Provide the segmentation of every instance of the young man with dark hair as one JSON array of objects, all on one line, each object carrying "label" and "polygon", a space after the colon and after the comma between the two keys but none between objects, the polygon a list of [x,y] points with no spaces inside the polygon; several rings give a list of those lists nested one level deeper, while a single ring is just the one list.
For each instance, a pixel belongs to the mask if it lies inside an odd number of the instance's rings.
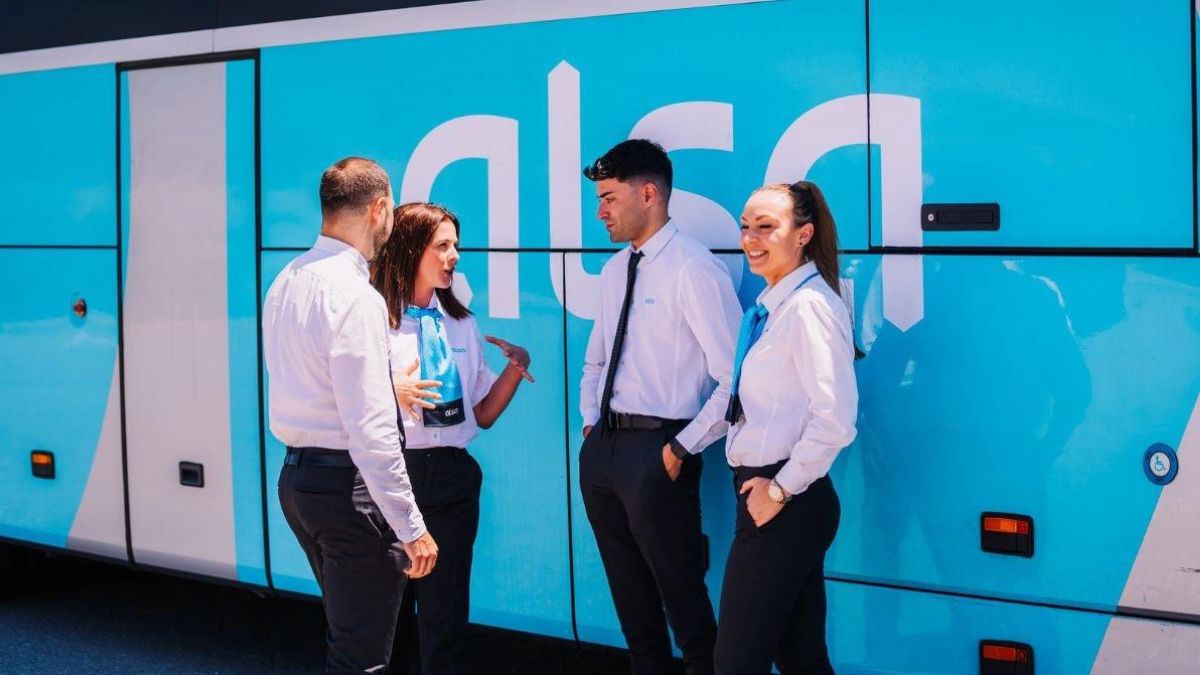
[{"label": "young man with dark hair", "polygon": [[616,145],[583,172],[597,186],[598,214],[612,241],[631,244],[608,260],[602,271],[600,308],[587,347],[580,394],[585,438],[580,455],[580,484],[587,513],[594,532],[636,675],[675,671],[667,628],[669,620],[689,674],[712,673],[716,624],[705,581],[705,555],[700,515],[699,488],[703,448],[724,435],[733,356],[741,309],[727,271],[704,246],[680,231],[668,214],[673,168],[663,148],[647,140],[629,140]]},{"label": "young man with dark hair", "polygon": [[389,668],[398,615],[408,577],[418,578],[432,571],[438,552],[416,504],[403,457],[395,396],[389,370],[386,302],[369,282],[368,263],[387,240],[393,226],[393,197],[387,173],[371,159],[346,158],[326,169],[320,183],[322,227],[315,246],[282,269],[267,293],[263,314],[264,356],[270,379],[269,429],[288,448],[278,487],[283,513],[306,555],[322,592],[327,626],[326,673],[385,672]]}]

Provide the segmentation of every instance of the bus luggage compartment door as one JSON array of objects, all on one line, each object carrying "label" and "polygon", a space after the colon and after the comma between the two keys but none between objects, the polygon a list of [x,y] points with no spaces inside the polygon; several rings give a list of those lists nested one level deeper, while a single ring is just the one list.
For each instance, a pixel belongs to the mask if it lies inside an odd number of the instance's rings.
[{"label": "bus luggage compartment door", "polygon": [[131,542],[136,563],[265,585],[258,408],[257,303],[255,283],[254,61],[241,60],[128,70],[121,73],[122,213],[126,440]]}]

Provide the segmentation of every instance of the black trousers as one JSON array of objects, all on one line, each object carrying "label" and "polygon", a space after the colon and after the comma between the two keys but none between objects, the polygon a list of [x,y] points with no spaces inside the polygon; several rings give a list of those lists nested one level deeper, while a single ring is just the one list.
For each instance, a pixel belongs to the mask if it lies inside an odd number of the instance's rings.
[{"label": "black trousers", "polygon": [[[772,520],[757,528],[746,508],[747,495],[737,495],[736,528],[726,567],[721,597],[719,629],[715,653],[716,671],[722,675],[770,673],[773,662],[784,675],[796,673],[833,673],[825,642],[826,602],[823,571],[825,553],[835,537],[840,519],[840,503],[828,476],[816,480],[806,491],[793,497]],[[734,494],[751,477],[774,477],[783,462],[765,467],[739,467],[735,469]]]},{"label": "black trousers", "polygon": [[[475,459],[463,448],[440,447],[428,449],[409,449],[404,451],[407,468],[416,500],[427,526],[438,546],[438,559],[434,569],[428,576],[411,581],[400,613],[393,662],[406,661],[412,675],[460,675],[466,672],[463,660],[463,645],[469,618],[470,581],[474,545],[479,525],[482,471]],[[394,673],[405,672],[394,667]]]},{"label": "black trousers", "polygon": [[403,570],[409,563],[401,545],[380,511],[369,495],[358,471],[352,467],[285,465],[280,474],[278,493],[284,515],[307,557],[322,592],[327,628],[326,634],[327,650],[325,670],[326,674],[387,673],[391,658],[397,618],[407,580]]},{"label": "black trousers", "polygon": [[703,460],[698,454],[686,458],[678,478],[672,483],[662,462],[662,447],[683,425],[674,425],[660,430],[612,430],[597,426],[585,439],[580,455],[580,483],[586,512],[594,532],[623,633],[629,647],[634,675],[677,672],[678,666],[673,657],[667,627],[668,619],[689,674],[711,673],[716,624],[704,578],[705,556],[700,513],[699,486]]}]

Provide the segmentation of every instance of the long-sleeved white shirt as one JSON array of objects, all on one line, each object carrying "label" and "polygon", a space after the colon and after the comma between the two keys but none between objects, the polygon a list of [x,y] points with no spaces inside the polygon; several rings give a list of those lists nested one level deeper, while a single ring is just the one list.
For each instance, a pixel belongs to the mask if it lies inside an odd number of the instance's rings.
[{"label": "long-sleeved white shirt", "polygon": [[369,283],[369,264],[356,249],[338,240],[320,236],[313,248],[286,266],[271,285],[266,297],[263,316],[264,354],[269,377],[269,423],[271,431],[285,446],[345,449],[360,472],[369,493],[400,540],[411,543],[426,532],[423,518],[415,502],[400,445],[396,402],[389,371],[387,308],[381,295]]},{"label": "long-sleeved white shirt", "polygon": [[[728,426],[724,419],[728,399],[736,332],[740,323],[741,309],[726,268],[703,245],[680,231],[670,220],[638,251],[644,254],[638,266],[623,348],[614,383],[611,405],[612,411],[693,420],[675,438],[688,452],[697,453],[723,436]],[[599,418],[601,398],[625,292],[630,246],[614,255],[602,268],[600,308],[587,345],[581,385],[581,411],[585,426],[595,424]]]},{"label": "long-sleeved white shirt", "polygon": [[758,300],[769,312],[763,335],[748,352],[742,366],[739,389],[745,419],[730,428],[725,452],[731,466],[764,466],[787,460],[775,479],[789,494],[799,494],[828,472],[841,449],[850,444],[856,435],[858,393],[853,365],[854,351],[849,313],[841,297],[818,275],[796,291],[798,284],[818,269],[809,261],[760,294]]},{"label": "long-sleeved white shirt", "polygon": [[[406,410],[401,413],[406,432],[407,447],[412,449],[448,446],[464,448],[480,433],[473,409],[488,393],[498,377],[488,366],[483,353],[483,340],[476,321],[472,316],[457,320],[443,310],[435,294],[429,307],[441,310],[449,348],[454,357],[462,386],[465,420],[459,424],[447,427],[425,427],[421,418],[414,419]],[[419,322],[404,314],[398,329],[389,329],[393,373],[403,373],[420,355]]]}]

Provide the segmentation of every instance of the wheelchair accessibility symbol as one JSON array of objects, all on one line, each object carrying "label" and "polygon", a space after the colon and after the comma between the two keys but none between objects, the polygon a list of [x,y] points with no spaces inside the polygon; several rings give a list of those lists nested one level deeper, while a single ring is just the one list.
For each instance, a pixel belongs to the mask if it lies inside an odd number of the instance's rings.
[{"label": "wheelchair accessibility symbol", "polygon": [[1178,459],[1174,449],[1162,443],[1156,443],[1146,450],[1143,461],[1145,474],[1150,481],[1158,485],[1166,485],[1173,481],[1178,471]]}]

